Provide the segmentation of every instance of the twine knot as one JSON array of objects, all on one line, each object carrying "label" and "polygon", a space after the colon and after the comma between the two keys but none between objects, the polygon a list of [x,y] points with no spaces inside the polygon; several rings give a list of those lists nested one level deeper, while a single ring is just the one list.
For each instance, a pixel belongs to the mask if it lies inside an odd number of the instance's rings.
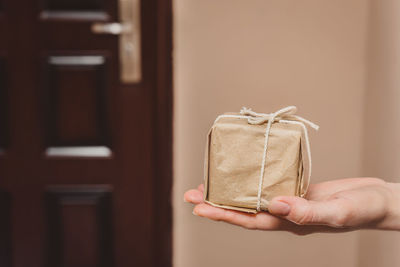
[{"label": "twine knot", "polygon": [[307,125],[316,130],[318,130],[319,126],[308,120],[294,114],[298,111],[296,106],[288,106],[277,111],[273,113],[258,113],[253,111],[249,108],[243,107],[239,113],[244,116],[248,116],[248,124],[258,125],[262,124],[266,122],[270,122],[272,123],[276,121],[285,120],[290,120],[299,121]]}]

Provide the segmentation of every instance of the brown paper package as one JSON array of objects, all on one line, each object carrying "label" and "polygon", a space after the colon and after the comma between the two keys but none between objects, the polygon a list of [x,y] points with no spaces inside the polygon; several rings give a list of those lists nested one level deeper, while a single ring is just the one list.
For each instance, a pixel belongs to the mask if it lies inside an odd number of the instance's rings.
[{"label": "brown paper package", "polygon": [[[247,118],[223,117],[215,121],[208,134],[205,158],[205,182],[204,201],[214,206],[253,213],[257,213],[258,192],[260,177],[260,172],[264,150],[264,146],[267,122],[257,125],[249,124]],[[260,202],[260,210],[268,211],[268,201],[277,196],[304,196],[307,190],[310,171],[308,144],[305,144],[306,130],[303,123],[282,120],[272,123],[269,132],[268,149],[266,155],[265,167],[262,184]]]}]

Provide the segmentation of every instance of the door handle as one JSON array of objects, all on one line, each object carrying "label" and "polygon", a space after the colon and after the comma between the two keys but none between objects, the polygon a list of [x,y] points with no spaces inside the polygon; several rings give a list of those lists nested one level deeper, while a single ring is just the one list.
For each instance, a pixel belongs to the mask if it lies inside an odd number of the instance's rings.
[{"label": "door handle", "polygon": [[125,24],[114,22],[116,23],[94,23],[91,28],[93,33],[100,34],[107,34],[118,35],[129,32],[131,27],[130,26],[129,24]]},{"label": "door handle", "polygon": [[140,82],[142,77],[141,62],[141,51],[140,42],[141,38],[140,23],[140,0],[119,0],[119,14],[120,22],[104,23],[97,22],[92,25],[91,29],[94,34],[104,34],[119,35],[119,49],[120,79],[122,83],[136,83]]}]

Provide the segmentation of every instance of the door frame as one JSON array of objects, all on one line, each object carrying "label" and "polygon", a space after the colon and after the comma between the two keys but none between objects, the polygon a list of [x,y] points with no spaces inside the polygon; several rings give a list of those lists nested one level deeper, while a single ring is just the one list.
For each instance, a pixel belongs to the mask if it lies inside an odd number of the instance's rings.
[{"label": "door frame", "polygon": [[172,267],[172,212],[173,152],[172,147],[173,125],[172,121],[173,115],[173,94],[172,35],[173,19],[172,4],[172,0],[157,0],[157,8],[155,11],[157,15],[157,82],[155,96],[154,112],[155,116],[154,127],[154,136],[153,157],[155,167],[153,181],[154,188],[153,203],[153,208],[154,212],[152,237],[154,266],[159,267]]}]

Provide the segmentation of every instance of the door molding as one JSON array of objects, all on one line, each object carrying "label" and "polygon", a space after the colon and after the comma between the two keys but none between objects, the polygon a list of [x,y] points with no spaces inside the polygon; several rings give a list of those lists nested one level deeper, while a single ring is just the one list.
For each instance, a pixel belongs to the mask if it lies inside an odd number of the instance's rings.
[{"label": "door molding", "polygon": [[154,203],[153,207],[154,211],[153,226],[153,252],[154,266],[161,267],[172,267],[172,191],[173,173],[172,168],[173,164],[172,141],[173,96],[172,53],[172,0],[157,0],[157,39],[157,82],[155,96],[154,112],[155,116],[154,127],[155,131],[153,151],[155,168],[153,180],[154,188]]}]

